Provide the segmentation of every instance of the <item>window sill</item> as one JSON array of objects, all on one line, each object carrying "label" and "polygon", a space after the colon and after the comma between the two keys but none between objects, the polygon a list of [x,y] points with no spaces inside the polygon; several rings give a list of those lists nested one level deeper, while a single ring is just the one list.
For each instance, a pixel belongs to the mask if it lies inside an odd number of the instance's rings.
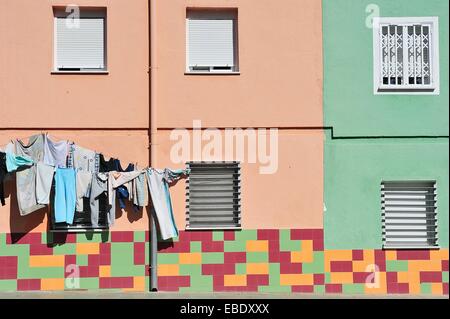
[{"label": "window sill", "polygon": [[233,76],[231,75],[237,76],[235,75],[240,75],[240,72],[185,72],[184,75],[207,75],[214,76],[218,75],[221,76],[226,75]]},{"label": "window sill", "polygon": [[188,227],[188,226],[184,229],[187,231],[201,231],[210,230],[208,231],[215,230],[242,230],[242,227],[219,227],[221,226],[215,227]]},{"label": "window sill", "polygon": [[377,95],[439,95],[439,89],[437,88],[393,88],[383,87],[379,87],[374,90],[374,94]]},{"label": "window sill", "polygon": [[89,74],[96,75],[108,75],[109,73],[109,71],[52,71],[51,74],[54,75],[61,75],[66,74],[73,75],[71,74],[81,75],[85,75]]},{"label": "window sill", "polygon": [[383,246],[382,250],[438,250],[442,248],[439,246],[431,246],[427,247],[421,246],[411,246],[407,247],[403,246]]},{"label": "window sill", "polygon": [[86,228],[82,228],[78,229],[74,228],[69,228],[67,229],[50,229],[49,232],[52,233],[98,233],[109,232],[109,228],[91,228],[93,229]]}]

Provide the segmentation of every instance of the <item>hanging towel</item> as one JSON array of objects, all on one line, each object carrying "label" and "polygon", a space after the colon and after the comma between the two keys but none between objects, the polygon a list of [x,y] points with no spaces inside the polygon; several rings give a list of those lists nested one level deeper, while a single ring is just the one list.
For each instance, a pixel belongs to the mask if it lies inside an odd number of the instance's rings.
[{"label": "hanging towel", "polygon": [[48,134],[44,134],[44,156],[43,161],[45,164],[59,168],[66,168],[66,164],[68,152],[68,141],[64,140],[57,142],[52,141],[49,137]]},{"label": "hanging towel", "polygon": [[37,203],[40,204],[48,205],[50,201],[50,196],[53,179],[55,171],[55,166],[48,165],[42,162],[38,162],[36,172],[36,195]]},{"label": "hanging towel", "polygon": [[[17,198],[20,215],[25,216],[46,206],[42,204],[38,204],[36,196],[36,185],[37,165],[33,165],[33,166],[16,172],[16,180]],[[15,151],[16,156],[27,156],[37,163],[43,160],[44,138],[43,134],[37,134],[39,135],[34,135],[29,138],[29,142],[26,146],[21,140],[16,139],[14,142],[16,153]]]},{"label": "hanging towel", "polygon": [[8,152],[6,154],[6,161],[7,171],[10,172],[16,171],[19,167],[24,166],[32,166],[33,164],[33,160],[27,156],[17,156],[12,153]]},{"label": "hanging towel", "polygon": [[55,220],[58,224],[60,222],[65,222],[68,224],[73,224],[74,217],[76,205],[76,171],[72,168],[57,168],[55,176]]},{"label": "hanging towel", "polygon": [[69,145],[69,150],[67,163],[68,167],[74,168],[78,171],[88,172],[93,173],[99,173],[99,156],[96,152],[82,147],[73,143],[69,144]]},{"label": "hanging towel", "polygon": [[160,230],[161,238],[165,240],[179,236],[178,235],[178,230],[174,219],[170,195],[168,184],[178,179],[183,175],[187,174],[187,170],[169,170],[171,169],[157,170],[149,167],[146,172],[147,176],[148,184],[153,205]]}]

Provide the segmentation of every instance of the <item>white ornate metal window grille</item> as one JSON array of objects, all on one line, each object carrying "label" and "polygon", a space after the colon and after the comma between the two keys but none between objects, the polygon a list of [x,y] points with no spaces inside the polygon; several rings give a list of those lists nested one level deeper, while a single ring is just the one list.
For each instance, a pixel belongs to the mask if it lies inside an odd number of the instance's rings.
[{"label": "white ornate metal window grille", "polygon": [[[434,61],[438,56],[437,52],[438,46],[436,33],[437,31],[437,20],[430,19],[430,22],[402,23],[404,21],[397,21],[398,23],[391,23],[388,18],[379,18],[374,26],[375,44],[375,86],[378,91],[403,89],[412,90],[434,90],[438,85],[438,61]],[[406,18],[392,18],[393,22],[396,20],[403,20]]]}]

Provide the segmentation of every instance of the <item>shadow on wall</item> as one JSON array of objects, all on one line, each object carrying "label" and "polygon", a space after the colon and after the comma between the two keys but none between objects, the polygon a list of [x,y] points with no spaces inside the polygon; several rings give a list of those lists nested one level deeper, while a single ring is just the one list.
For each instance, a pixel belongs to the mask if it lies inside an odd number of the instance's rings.
[{"label": "shadow on wall", "polygon": [[16,181],[15,174],[11,174],[13,175],[9,175],[8,179],[5,183],[5,197],[10,197],[10,221],[9,219],[10,227],[11,239],[12,243],[16,243],[27,233],[31,231],[44,222],[44,218],[48,211],[48,207],[45,207],[30,214],[26,216],[21,216],[20,213],[17,200],[16,185]]}]

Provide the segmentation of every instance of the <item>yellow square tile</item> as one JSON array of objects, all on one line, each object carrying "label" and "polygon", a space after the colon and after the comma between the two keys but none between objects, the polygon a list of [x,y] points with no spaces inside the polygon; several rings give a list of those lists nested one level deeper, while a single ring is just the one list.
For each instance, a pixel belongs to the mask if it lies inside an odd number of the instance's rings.
[{"label": "yellow square tile", "polygon": [[180,253],[179,256],[179,263],[182,264],[201,264],[202,258],[202,257],[201,253]]},{"label": "yellow square tile", "polygon": [[249,252],[264,252],[268,251],[268,241],[266,240],[248,240],[246,243],[246,250]]},{"label": "yellow square tile", "polygon": [[111,275],[111,266],[107,265],[100,265],[99,270],[99,276],[102,277],[110,277]]},{"label": "yellow square tile", "polygon": [[353,272],[331,272],[330,275],[330,279],[331,283],[336,284],[348,284],[353,283]]},{"label": "yellow square tile", "polygon": [[30,267],[64,267],[65,262],[64,257],[64,255],[36,255],[34,256],[30,256],[29,259],[29,263]]},{"label": "yellow square tile", "polygon": [[60,290],[64,290],[65,288],[65,279],[63,278],[58,278],[54,279],[50,278],[42,278],[41,281],[41,290],[51,291]]},{"label": "yellow square tile", "polygon": [[179,275],[179,265],[177,264],[161,264],[159,265],[158,266],[158,276],[175,276]]},{"label": "yellow square tile", "polygon": [[76,246],[76,253],[81,255],[94,254],[99,254],[99,243],[77,243]]},{"label": "yellow square tile", "polygon": [[268,274],[269,272],[269,265],[266,263],[248,263],[246,266],[246,270],[247,274]]},{"label": "yellow square tile", "polygon": [[247,279],[246,275],[224,275],[224,286],[246,286],[247,284]]}]

